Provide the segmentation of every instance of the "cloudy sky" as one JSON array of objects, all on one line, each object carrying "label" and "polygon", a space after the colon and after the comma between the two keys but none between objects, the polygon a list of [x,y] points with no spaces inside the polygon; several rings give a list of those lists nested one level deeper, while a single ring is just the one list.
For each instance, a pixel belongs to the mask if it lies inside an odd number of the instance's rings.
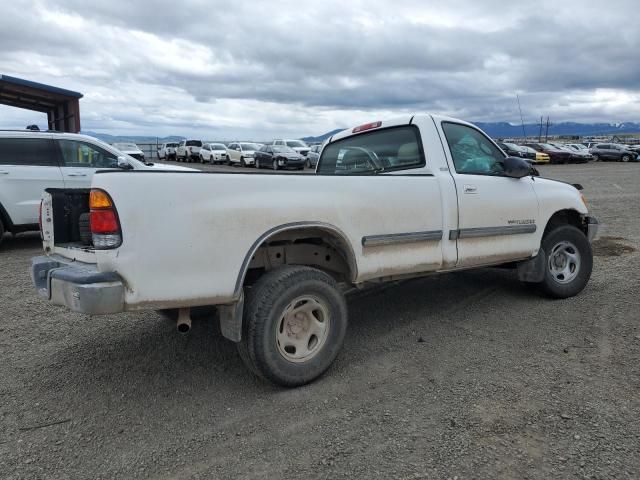
[{"label": "cloudy sky", "polygon": [[[457,0],[434,2],[426,0],[361,1],[357,0],[286,1],[138,0],[2,0],[0,22],[0,73],[81,91],[82,130],[131,135],[191,135],[212,139],[292,137],[321,134],[329,130],[409,112],[438,112],[474,121],[520,121],[515,95],[519,94],[525,121],[535,122],[540,115],[549,115],[553,121],[640,121],[640,27],[636,0],[495,1]],[[43,115],[0,106],[0,128],[23,127],[28,123],[47,124]]]}]

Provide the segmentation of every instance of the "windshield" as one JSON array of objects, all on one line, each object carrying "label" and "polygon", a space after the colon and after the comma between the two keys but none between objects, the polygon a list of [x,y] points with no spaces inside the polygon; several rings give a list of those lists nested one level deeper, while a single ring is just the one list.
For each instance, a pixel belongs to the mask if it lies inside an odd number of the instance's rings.
[{"label": "windshield", "polygon": [[412,168],[424,165],[424,156],[418,134],[417,127],[409,125],[398,127],[386,128],[348,137],[329,144],[324,148],[318,166],[317,174],[334,175],[352,175],[377,173],[386,170],[396,170]]},{"label": "windshield", "polygon": [[202,142],[198,140],[187,140],[185,145],[188,146],[193,146],[200,147],[202,146]]},{"label": "windshield", "polygon": [[273,146],[273,151],[277,153],[297,153],[292,148],[284,146]]},{"label": "windshield", "polygon": [[211,150],[226,150],[226,148],[223,144],[213,143],[210,145]]},{"label": "windshield", "polygon": [[259,145],[252,143],[241,143],[241,147],[243,151],[252,151],[259,150]]},{"label": "windshield", "polygon": [[298,140],[287,140],[286,143],[287,146],[293,148],[305,148],[309,147],[303,142]]},{"label": "windshield", "polygon": [[136,144],[132,143],[114,143],[113,146],[118,149],[121,150],[139,150],[138,146]]}]

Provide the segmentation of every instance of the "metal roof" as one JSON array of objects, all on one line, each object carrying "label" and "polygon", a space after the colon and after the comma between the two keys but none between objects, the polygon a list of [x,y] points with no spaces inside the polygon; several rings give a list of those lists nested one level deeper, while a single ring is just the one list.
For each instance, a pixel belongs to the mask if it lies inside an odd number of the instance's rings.
[{"label": "metal roof", "polygon": [[83,97],[81,93],[49,85],[5,75],[0,75],[0,104],[46,113],[49,129],[74,133],[80,131],[80,114],[79,99]]},{"label": "metal roof", "polygon": [[83,97],[81,93],[61,88],[53,86],[19,78],[0,74],[0,83],[5,82],[11,84],[35,89],[60,95],[73,97],[79,99]]}]

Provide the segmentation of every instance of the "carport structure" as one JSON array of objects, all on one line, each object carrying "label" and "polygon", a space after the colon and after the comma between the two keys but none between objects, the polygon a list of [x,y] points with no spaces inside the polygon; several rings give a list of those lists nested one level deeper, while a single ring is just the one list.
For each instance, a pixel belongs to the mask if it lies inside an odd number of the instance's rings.
[{"label": "carport structure", "polygon": [[48,120],[48,130],[77,133],[81,130],[79,99],[83,97],[81,93],[31,81],[0,74],[0,104],[46,113]]}]

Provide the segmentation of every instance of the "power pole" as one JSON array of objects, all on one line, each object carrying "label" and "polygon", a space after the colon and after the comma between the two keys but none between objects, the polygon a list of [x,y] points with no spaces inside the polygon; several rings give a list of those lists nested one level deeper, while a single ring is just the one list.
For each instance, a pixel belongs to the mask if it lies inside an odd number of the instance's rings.
[{"label": "power pole", "polygon": [[540,124],[539,122],[540,127],[539,134],[539,142],[541,142],[542,133],[543,123],[543,118],[541,115]]},{"label": "power pole", "polygon": [[549,116],[547,116],[546,124],[545,137],[545,142],[549,141],[548,140],[548,134],[549,126],[552,125],[549,120]]},{"label": "power pole", "polygon": [[523,116],[522,114],[521,107],[518,94],[516,94],[517,101],[519,109],[520,116],[521,118],[521,122],[523,134],[524,139],[526,140],[526,135],[525,128],[523,120]]}]

